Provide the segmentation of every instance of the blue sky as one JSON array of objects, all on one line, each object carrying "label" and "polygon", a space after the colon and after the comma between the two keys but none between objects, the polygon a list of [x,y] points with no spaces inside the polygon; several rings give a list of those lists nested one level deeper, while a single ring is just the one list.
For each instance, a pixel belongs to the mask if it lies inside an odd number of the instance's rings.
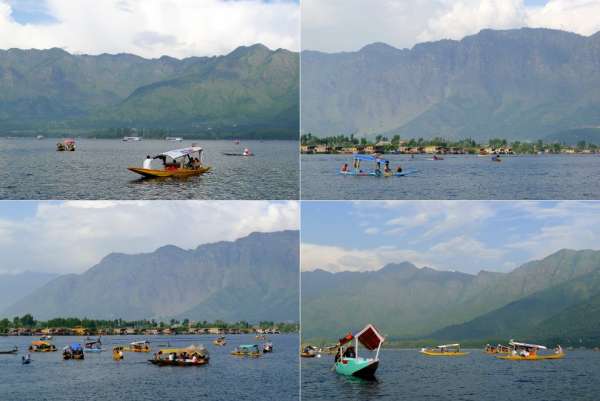
[{"label": "blue sky", "polygon": [[186,249],[194,248],[204,243],[236,239],[256,231],[267,232],[289,229],[298,229],[299,219],[298,215],[299,207],[297,202],[237,201],[87,201],[42,201],[0,201],[0,254],[2,258],[0,273],[14,274],[28,270],[61,273],[77,273],[87,270],[111,252],[133,253],[150,252],[161,246],[170,244]]},{"label": "blue sky", "polygon": [[378,269],[386,263],[408,261],[420,266],[428,266],[443,270],[456,270],[471,273],[487,270],[506,272],[529,260],[542,258],[562,248],[584,249],[591,248],[600,249],[600,202],[503,202],[453,201],[412,201],[390,202],[367,201],[363,202],[303,202],[302,207],[302,269],[307,270],[322,268],[332,271]]}]

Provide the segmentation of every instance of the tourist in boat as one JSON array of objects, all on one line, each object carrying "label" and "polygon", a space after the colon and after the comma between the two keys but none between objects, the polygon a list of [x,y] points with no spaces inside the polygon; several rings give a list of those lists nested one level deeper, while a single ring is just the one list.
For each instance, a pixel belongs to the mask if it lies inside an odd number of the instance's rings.
[{"label": "tourist in boat", "polygon": [[556,345],[558,346],[555,349],[555,354],[562,354],[563,352],[562,347],[560,345]]},{"label": "tourist in boat", "polygon": [[375,175],[381,175],[381,162],[379,161],[378,160],[376,164]]},{"label": "tourist in boat", "polygon": [[143,168],[146,169],[152,169],[152,159],[150,155],[149,154],[145,160],[144,160],[143,164]]},{"label": "tourist in boat", "polygon": [[348,172],[348,164],[346,163],[345,162],[342,166],[340,171],[343,172]]},{"label": "tourist in boat", "polygon": [[402,168],[399,164],[396,170],[396,173],[400,173],[402,172]]},{"label": "tourist in boat", "polygon": [[344,357],[349,358],[355,358],[356,356],[355,348],[353,346],[349,346],[345,351],[343,355]]},{"label": "tourist in boat", "polygon": [[247,148],[245,148],[243,152],[243,156],[250,156],[252,154],[250,150]]},{"label": "tourist in boat", "polygon": [[201,163],[199,159],[198,158],[194,158],[192,166],[193,166],[193,168],[197,169],[201,167]]},{"label": "tourist in boat", "polygon": [[384,164],[384,173],[390,173],[391,171],[390,167],[389,166],[389,161],[386,160]]}]

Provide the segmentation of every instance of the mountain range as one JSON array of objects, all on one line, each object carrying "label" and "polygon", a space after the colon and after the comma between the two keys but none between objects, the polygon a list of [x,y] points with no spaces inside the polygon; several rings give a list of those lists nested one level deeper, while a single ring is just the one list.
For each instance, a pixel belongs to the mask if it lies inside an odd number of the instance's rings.
[{"label": "mountain range", "polygon": [[24,50],[18,49],[0,50],[0,131],[61,131],[73,129],[87,131],[120,127],[173,129],[210,134],[221,132],[270,131],[297,138],[299,115],[299,54],[282,49],[273,51],[262,45],[240,47],[224,56],[186,58],[181,60],[165,56],[158,59],[147,59],[130,54],[75,55],[58,48],[43,50]]},{"label": "mountain range", "polygon": [[298,321],[299,278],[298,271],[299,231],[283,231],[270,233],[254,233],[232,242],[222,242],[200,245],[196,249],[186,250],[170,245],[162,247],[150,253],[130,255],[118,253],[109,254],[96,265],[81,274],[62,275],[20,299],[2,311],[0,315],[8,317],[30,313],[38,320],[67,316],[106,319],[163,319],[175,317],[212,321],[219,319],[226,321]]},{"label": "mountain range", "polygon": [[[552,139],[555,133],[600,125],[600,32],[588,37],[560,30],[523,28],[508,30],[485,30],[461,40],[445,40],[418,44],[410,49],[398,49],[383,43],[374,43],[354,52],[328,53],[306,50],[301,55],[302,83],[301,99],[302,105],[301,132],[322,136],[353,133],[370,136],[377,134],[392,135],[397,134],[405,138],[430,138],[439,136],[451,139],[471,138],[480,141],[496,137],[514,140]],[[600,144],[600,130],[591,138]],[[568,134],[560,139],[570,142]]]},{"label": "mountain range", "polygon": [[600,314],[593,312],[600,310],[600,251],[585,250],[577,251],[564,249],[539,260],[528,262],[508,273],[482,272],[474,275],[453,271],[442,271],[429,268],[418,268],[408,262],[387,265],[377,271],[332,273],[321,270],[302,272],[302,332],[306,339],[330,339],[360,327],[368,322],[373,323],[391,338],[397,340],[432,339],[440,341],[465,341],[506,340],[510,338],[521,338],[533,340],[570,337],[574,342],[574,332],[570,332],[571,327],[578,327],[577,337],[600,340],[594,329],[600,325]]},{"label": "mountain range", "polygon": [[0,274],[0,311],[1,311],[10,306],[14,301],[30,294],[54,279],[59,275],[52,273],[25,271],[27,272],[16,274]]}]

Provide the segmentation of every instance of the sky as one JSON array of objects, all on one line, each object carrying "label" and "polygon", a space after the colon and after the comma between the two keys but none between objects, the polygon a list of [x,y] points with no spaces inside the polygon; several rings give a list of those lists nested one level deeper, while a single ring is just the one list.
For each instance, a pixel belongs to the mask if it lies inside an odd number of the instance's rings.
[{"label": "sky", "polygon": [[107,53],[131,53],[150,58],[156,58],[166,55],[178,58],[227,54],[239,46],[261,43],[272,49],[282,48],[298,51],[300,42],[299,32],[300,12],[299,0],[61,0],[0,0],[0,49],[17,48],[27,49],[31,48],[42,49],[60,47],[72,53],[96,54]]},{"label": "sky", "polygon": [[386,264],[408,261],[419,267],[427,266],[440,270],[451,270],[475,274],[482,270],[508,272],[526,262],[543,258],[563,248],[600,250],[600,202],[506,201],[401,201],[394,202],[364,201],[360,202],[303,202],[301,209],[301,267],[303,271],[322,269],[333,272],[378,270]]},{"label": "sky", "polygon": [[355,51],[370,43],[383,42],[398,48],[410,48],[418,43],[443,39],[459,39],[478,32],[483,28],[504,29],[526,27],[544,27],[570,31],[585,35],[590,35],[600,30],[600,0],[377,0],[373,1],[355,0],[302,0],[302,49],[318,50],[328,52]]},{"label": "sky", "polygon": [[64,202],[0,201],[0,254],[2,258],[0,265],[0,274],[13,274],[26,271],[62,273],[80,273],[92,267],[108,254],[114,252],[133,254],[153,251],[163,245],[175,245],[185,249],[192,249],[202,244],[225,240],[231,241],[255,232],[268,232],[299,228],[299,202],[237,201],[70,201]]}]

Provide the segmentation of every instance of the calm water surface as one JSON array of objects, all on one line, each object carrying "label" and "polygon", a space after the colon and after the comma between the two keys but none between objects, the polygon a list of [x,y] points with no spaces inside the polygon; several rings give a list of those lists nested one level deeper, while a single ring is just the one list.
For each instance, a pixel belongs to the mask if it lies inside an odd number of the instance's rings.
[{"label": "calm water surface", "polygon": [[[115,139],[78,139],[76,152],[57,152],[55,146],[59,139],[12,139],[0,138],[0,199],[298,199],[298,141],[242,141],[238,146],[231,141],[211,141],[201,140],[177,142],[169,142],[162,140],[145,140],[138,142],[125,142]],[[193,142],[204,148],[204,162],[212,167],[210,174],[182,179],[161,179],[141,180],[140,176],[127,170],[127,166],[140,166],[147,155],[154,155],[169,150],[190,146]],[[244,147],[248,147],[255,153],[255,157],[229,157],[222,154],[242,152]]]},{"label": "calm water surface", "polygon": [[[228,354],[237,345],[245,343],[256,343],[254,336],[246,335],[229,336],[226,347],[217,347],[212,345],[213,336],[149,337],[153,349],[169,344],[173,346],[187,346],[191,344],[204,344],[210,352],[211,359],[209,365],[198,367],[157,367],[147,362],[153,353],[126,353],[123,361],[114,361],[110,350],[96,354],[87,354],[84,361],[63,361],[60,350],[68,343],[83,339],[72,337],[56,337],[54,342],[60,351],[52,353],[32,353],[32,364],[21,365],[21,357],[34,337],[0,337],[0,350],[18,345],[21,350],[17,356],[0,355],[0,397],[1,401],[46,400],[162,400],[298,400],[298,335],[278,335],[269,337],[274,345],[274,352],[255,359],[234,357]],[[127,343],[147,337],[102,337],[104,348],[112,348],[113,344]]]},{"label": "calm water surface", "polygon": [[566,359],[530,362],[501,360],[474,349],[467,357],[446,358],[434,358],[422,356],[415,350],[382,350],[376,382],[341,376],[331,370],[333,356],[302,360],[302,400],[474,400],[555,401],[574,400],[597,400],[600,393],[600,377],[598,370],[600,363],[600,352],[584,351],[567,351]]},{"label": "calm water surface", "polygon": [[[420,172],[411,176],[382,178],[370,177],[348,177],[337,174],[341,165],[346,162],[351,165],[351,155],[302,155],[301,160],[301,199],[510,199],[600,199],[600,155],[561,155],[517,156],[504,157],[502,163],[492,162],[490,157],[482,157],[471,155],[447,156],[441,161],[433,161],[425,155],[419,155],[412,159],[406,155],[385,155],[394,169],[399,163],[405,170],[415,169]],[[363,168],[373,169],[373,165],[363,162]]]}]

